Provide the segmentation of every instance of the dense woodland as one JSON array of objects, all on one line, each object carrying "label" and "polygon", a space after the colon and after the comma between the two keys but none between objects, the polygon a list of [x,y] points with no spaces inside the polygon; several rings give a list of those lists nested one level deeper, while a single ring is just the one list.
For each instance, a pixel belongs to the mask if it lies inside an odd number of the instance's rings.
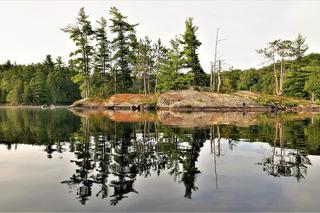
[{"label": "dense woodland", "polygon": [[153,41],[147,36],[138,39],[136,32],[138,25],[127,21],[127,17],[113,6],[109,11],[108,19],[103,17],[99,20],[93,22],[86,13],[84,8],[81,8],[74,24],[70,24],[62,28],[75,45],[75,49],[70,55],[70,60],[66,63],[62,62],[61,57],[54,59],[49,55],[45,56],[42,63],[27,65],[20,65],[8,61],[0,66],[0,104],[17,105],[69,104],[82,97],[99,97],[104,98],[116,93],[158,93],[170,90],[192,89],[230,93],[239,90],[248,90],[256,92],[297,97],[316,101],[320,99],[320,54],[315,53],[304,55],[308,48],[305,38],[300,34],[295,40],[285,40],[281,39],[269,42],[265,48],[258,49],[256,53],[262,55],[261,62],[265,63],[264,68],[243,70],[226,68],[222,59],[214,59],[210,70],[204,71],[201,66],[197,51],[201,44],[196,35],[198,28],[193,22],[192,18],[185,19],[185,31],[174,37],[167,46],[160,39]]}]

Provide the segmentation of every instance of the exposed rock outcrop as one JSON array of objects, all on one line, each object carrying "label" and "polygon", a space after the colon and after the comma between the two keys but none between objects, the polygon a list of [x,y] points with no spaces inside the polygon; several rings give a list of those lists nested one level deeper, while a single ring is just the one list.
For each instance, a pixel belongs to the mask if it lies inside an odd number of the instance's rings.
[{"label": "exposed rock outcrop", "polygon": [[141,111],[156,109],[175,111],[187,111],[210,112],[255,112],[278,111],[306,111],[310,112],[315,111],[320,111],[320,106],[310,101],[282,96],[277,96],[264,94],[260,94],[247,91],[241,91],[231,94],[226,94],[200,91],[186,90],[175,91],[164,93],[159,96],[156,94],[150,94],[146,95],[142,94],[115,94],[106,99],[92,98],[83,99],[75,102],[70,108],[104,109],[122,110]]},{"label": "exposed rock outcrop", "polygon": [[203,92],[187,90],[182,91],[175,91],[162,94],[160,96],[157,103],[157,107],[161,109],[169,109],[173,111],[188,111],[188,109],[198,111],[228,111],[228,109],[235,111],[241,111],[244,109],[248,109],[251,111],[259,111],[267,108],[257,103],[252,99],[246,96],[237,93],[233,94],[225,94],[209,92]]},{"label": "exposed rock outcrop", "polygon": [[80,100],[71,105],[70,108],[88,108],[92,109],[97,108],[114,109],[119,110],[142,110],[146,109],[155,108],[157,100],[157,95],[151,94],[146,95],[142,94],[129,94],[125,93],[123,94],[117,94],[113,95],[106,99],[91,98],[83,99]]}]

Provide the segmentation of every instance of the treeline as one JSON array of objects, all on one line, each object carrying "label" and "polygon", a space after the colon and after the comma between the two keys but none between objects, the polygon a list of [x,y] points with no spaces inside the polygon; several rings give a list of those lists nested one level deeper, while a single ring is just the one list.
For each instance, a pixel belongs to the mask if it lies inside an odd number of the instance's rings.
[{"label": "treeline", "polygon": [[62,62],[61,57],[58,57],[55,63],[52,59],[49,54],[42,63],[27,65],[22,65],[12,64],[9,60],[4,64],[0,65],[0,104],[23,105],[31,105],[54,104],[69,104],[80,98],[79,86],[72,81],[71,79],[75,72],[71,65],[67,66]]},{"label": "treeline", "polygon": [[60,57],[54,63],[49,55],[43,63],[27,65],[18,65],[8,62],[0,66],[0,103],[19,104],[67,104],[82,97],[99,97],[104,98],[116,93],[158,93],[170,90],[192,89],[221,92],[233,92],[239,90],[248,90],[263,93],[290,96],[314,100],[318,100],[320,96],[320,58],[319,54],[304,55],[308,48],[305,37],[299,35],[295,40],[283,40],[279,39],[268,43],[266,47],[256,51],[262,55],[266,64],[263,68],[243,70],[226,68],[224,62],[220,58],[213,61],[210,71],[205,72],[201,66],[197,52],[201,44],[196,35],[198,28],[193,22],[192,18],[185,19],[185,31],[171,39],[168,46],[165,46],[161,40],[153,41],[147,36],[139,39],[136,34],[137,24],[128,23],[126,16],[121,13],[117,8],[113,7],[109,10],[109,19],[103,17],[92,23],[84,8],[81,8],[74,24],[70,24],[63,28],[75,45],[75,49],[71,54],[67,65],[63,64]]},{"label": "treeline", "polygon": [[261,69],[237,70],[226,69],[221,59],[214,61],[209,75],[201,67],[197,51],[201,44],[196,35],[198,27],[193,24],[193,18],[188,18],[185,22],[185,31],[170,41],[169,47],[164,46],[160,39],[154,43],[147,37],[138,40],[136,33],[137,24],[131,24],[126,21],[127,17],[121,14],[114,6],[110,10],[109,28],[105,17],[97,22],[98,26],[94,28],[85,12],[84,7],[80,9],[76,23],[63,29],[74,42],[77,48],[71,55],[78,68],[77,78],[82,86],[83,96],[96,96],[105,97],[114,93],[128,92],[133,93],[153,93],[171,90],[188,89],[192,88],[203,90],[223,92],[231,92],[239,90],[248,90],[271,94],[290,96],[315,100],[320,97],[320,84],[319,54],[304,55],[308,48],[305,38],[299,34],[295,40],[285,40],[279,39],[268,43],[266,47],[256,51],[263,56],[267,65]]},{"label": "treeline", "polygon": [[[282,95],[318,101],[320,97],[320,54],[313,53],[302,57],[298,60],[289,60],[285,65],[285,72],[283,75],[283,89],[282,93],[277,95]],[[272,94],[277,94],[276,89],[276,83],[274,71],[273,72],[274,66],[279,69],[275,71],[279,77],[281,64],[280,62],[275,62],[277,63],[258,69],[238,70],[234,70],[222,73],[222,92],[233,92],[239,90],[247,90],[261,93]]]},{"label": "treeline", "polygon": [[104,97],[114,93],[121,93],[125,92],[136,93],[148,93],[159,92],[174,89],[186,89],[192,86],[206,86],[208,83],[208,78],[201,66],[197,52],[197,50],[201,43],[197,38],[196,34],[198,27],[193,24],[193,18],[188,18],[185,22],[185,32],[181,35],[176,37],[170,41],[170,47],[165,47],[160,39],[155,42],[151,41],[147,36],[139,39],[136,35],[136,28],[138,24],[132,24],[127,21],[127,17],[120,13],[117,8],[111,7],[109,13],[110,17],[109,21],[103,17],[96,22],[97,26],[93,27],[85,10],[81,8],[75,24],[71,24],[61,30],[69,34],[70,39],[75,43],[76,49],[70,55],[77,70],[77,74],[73,79],[81,85],[83,97],[96,96]]}]

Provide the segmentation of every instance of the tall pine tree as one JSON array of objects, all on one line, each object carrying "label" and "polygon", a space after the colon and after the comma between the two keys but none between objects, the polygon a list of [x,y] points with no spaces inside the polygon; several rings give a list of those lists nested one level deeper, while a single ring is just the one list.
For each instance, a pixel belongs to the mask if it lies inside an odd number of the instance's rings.
[{"label": "tall pine tree", "polygon": [[126,20],[127,17],[123,15],[119,12],[117,8],[113,7],[110,10],[110,15],[112,16],[110,20],[112,24],[110,27],[112,33],[116,34],[114,38],[111,42],[111,46],[114,51],[112,58],[113,64],[113,74],[115,86],[115,92],[120,92],[129,91],[132,87],[132,82],[133,84],[131,73],[132,73],[133,47],[134,41],[136,41],[135,30],[136,24],[129,24]]},{"label": "tall pine tree", "polygon": [[105,97],[110,94],[110,87],[112,82],[110,82],[110,74],[111,63],[110,59],[111,55],[110,46],[110,41],[108,40],[107,29],[107,21],[102,16],[97,22],[99,26],[95,30],[95,39],[97,43],[95,51],[94,62],[95,62],[93,75],[91,77],[91,92],[92,96]]},{"label": "tall pine tree", "polygon": [[78,83],[83,82],[84,84],[84,96],[87,98],[89,95],[90,88],[89,81],[91,68],[90,65],[92,58],[93,52],[92,39],[94,31],[92,29],[91,22],[88,20],[89,16],[85,12],[84,8],[81,8],[78,15],[77,19],[77,23],[74,25],[68,25],[66,28],[62,29],[64,32],[68,33],[70,38],[72,39],[75,44],[77,48],[74,52],[69,55],[75,57],[73,61],[75,66],[77,67],[78,75],[74,76],[73,80]]},{"label": "tall pine tree", "polygon": [[197,49],[200,47],[201,43],[197,38],[196,33],[198,29],[198,27],[193,24],[193,18],[189,17],[185,22],[185,31],[183,35],[182,34],[183,54],[183,66],[188,69],[192,72],[194,76],[193,83],[194,86],[204,86],[206,85],[205,74],[201,66],[197,52]]}]

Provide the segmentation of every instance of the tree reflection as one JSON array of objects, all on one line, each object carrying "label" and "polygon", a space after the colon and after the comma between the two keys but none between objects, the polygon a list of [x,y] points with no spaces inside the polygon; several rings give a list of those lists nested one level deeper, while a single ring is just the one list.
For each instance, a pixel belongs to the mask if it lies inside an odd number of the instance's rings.
[{"label": "tree reflection", "polygon": [[[184,195],[185,199],[191,199],[194,192],[198,190],[197,177],[201,172],[197,165],[201,149],[206,141],[210,141],[211,152],[213,157],[216,188],[218,188],[218,172],[217,159],[225,157],[226,152],[234,150],[241,138],[246,138],[250,135],[249,141],[258,141],[265,138],[266,131],[270,134],[270,126],[260,126],[238,127],[226,125],[218,125],[207,128],[182,128],[165,126],[154,123],[145,122],[137,123],[118,123],[105,119],[95,119],[83,118],[81,128],[73,134],[73,138],[70,142],[70,149],[75,155],[76,159],[71,161],[78,167],[70,178],[62,183],[67,184],[76,191],[77,198],[83,205],[94,194],[98,197],[109,199],[111,205],[116,205],[123,200],[135,194],[139,193],[135,185],[138,178],[147,178],[153,175],[159,175],[166,170],[176,183],[182,183],[185,189]],[[275,127],[271,151],[261,164],[264,172],[275,177],[286,176],[295,177],[298,181],[306,176],[307,168],[311,163],[305,151],[300,149],[285,149],[284,136],[290,133],[282,123],[277,123]]]},{"label": "tree reflection", "polygon": [[[298,182],[306,176],[307,172],[308,165],[311,165],[311,162],[307,155],[303,150],[293,149],[285,149],[284,147],[283,124],[278,122],[275,126],[275,131],[274,142],[272,150],[271,155],[265,158],[261,164],[263,167],[263,171],[272,176],[277,177],[285,176],[288,177],[295,177]],[[279,141],[279,146],[278,144]]]},{"label": "tree reflection", "polygon": [[296,121],[279,121],[273,126],[268,123],[243,127],[231,125],[216,125],[205,128],[182,128],[174,126],[166,126],[156,122],[124,123],[117,123],[103,117],[82,117],[81,120],[66,110],[2,110],[0,117],[0,143],[5,144],[6,149],[18,149],[19,144],[34,144],[41,145],[48,158],[55,158],[54,153],[73,152],[75,157],[71,162],[75,167],[74,171],[62,183],[68,185],[80,203],[85,204],[93,196],[108,199],[112,205],[116,205],[120,202],[138,192],[136,183],[139,178],[148,178],[153,175],[169,174],[173,181],[180,183],[184,188],[183,196],[187,199],[191,199],[194,192],[200,189],[197,183],[198,176],[201,172],[197,163],[201,149],[206,141],[210,141],[211,151],[213,158],[216,187],[218,189],[218,171],[221,172],[223,168],[218,168],[217,161],[223,158],[227,152],[234,150],[239,142],[243,139],[249,142],[264,141],[271,145],[270,152],[261,164],[265,173],[272,176],[279,177],[283,176],[294,177],[299,181],[306,177],[308,167],[311,163],[308,154],[320,154],[320,148],[319,136],[320,132],[320,123],[319,118],[304,119]]},{"label": "tree reflection", "polygon": [[[159,130],[159,126],[155,123],[135,123],[131,124],[125,123],[118,124],[113,122],[100,120],[98,124],[101,128],[97,128],[97,121],[91,121],[87,118],[84,118],[79,132],[75,133],[73,147],[69,149],[74,151],[76,159],[71,161],[77,166],[75,173],[67,180],[61,182],[70,186],[70,188],[76,188],[77,199],[84,205],[91,195],[92,197],[92,186],[100,186],[95,196],[101,196],[101,198],[110,198],[110,205],[116,205],[123,199],[128,197],[130,193],[138,193],[134,186],[137,176],[147,178],[153,174],[160,175],[162,170],[169,170],[169,174],[178,182],[184,184],[185,188],[185,193],[184,197],[188,199],[192,199],[192,192],[199,188],[195,185],[197,174],[201,173],[196,164],[200,150],[206,140],[206,134],[207,130],[201,129],[185,129],[164,127]],[[94,125],[95,131],[90,130]],[[158,135],[160,130],[161,136]]]}]

